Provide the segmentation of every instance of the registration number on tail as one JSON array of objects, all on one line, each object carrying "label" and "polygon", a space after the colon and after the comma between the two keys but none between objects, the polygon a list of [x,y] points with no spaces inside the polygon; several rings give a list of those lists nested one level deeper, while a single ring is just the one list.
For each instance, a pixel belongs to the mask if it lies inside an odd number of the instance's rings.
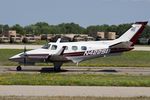
[{"label": "registration number on tail", "polygon": [[106,48],[108,49],[103,49],[91,50],[85,51],[84,55],[86,56],[87,55],[101,55],[106,54],[110,52],[110,49]]}]

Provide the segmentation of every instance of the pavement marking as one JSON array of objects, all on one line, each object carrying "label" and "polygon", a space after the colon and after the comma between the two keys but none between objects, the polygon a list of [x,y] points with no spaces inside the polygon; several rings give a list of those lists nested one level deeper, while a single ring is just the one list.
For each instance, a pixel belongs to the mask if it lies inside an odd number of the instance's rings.
[{"label": "pavement marking", "polygon": [[104,97],[130,97],[143,96],[150,97],[150,87],[112,87],[94,86],[32,86],[22,85],[24,86],[16,85],[0,85],[0,96],[87,96]]}]

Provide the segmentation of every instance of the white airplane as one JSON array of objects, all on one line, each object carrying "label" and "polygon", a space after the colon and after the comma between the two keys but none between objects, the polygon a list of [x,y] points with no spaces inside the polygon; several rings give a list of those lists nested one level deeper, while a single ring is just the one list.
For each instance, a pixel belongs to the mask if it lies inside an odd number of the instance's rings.
[{"label": "white airplane", "polygon": [[60,42],[61,39],[58,39],[57,42],[51,42],[38,49],[27,51],[24,48],[24,52],[18,54],[8,59],[19,63],[19,66],[15,69],[18,71],[22,70],[21,65],[33,65],[36,63],[46,63],[50,62],[54,64],[54,71],[59,71],[63,63],[65,63],[71,61],[78,64],[79,62],[90,59],[98,57],[103,57],[120,54],[123,52],[132,50],[134,45],[140,34],[141,34],[148,22],[147,21],[143,22],[137,22],[132,25],[132,27],[121,36],[118,38],[114,40],[96,41],[75,42]]}]

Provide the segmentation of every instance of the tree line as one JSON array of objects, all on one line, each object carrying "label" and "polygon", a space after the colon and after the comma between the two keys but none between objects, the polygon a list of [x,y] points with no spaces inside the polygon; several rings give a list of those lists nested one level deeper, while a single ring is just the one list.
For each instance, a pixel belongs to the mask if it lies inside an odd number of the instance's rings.
[{"label": "tree line", "polygon": [[[49,25],[48,23],[44,22],[38,22],[35,24],[28,25],[26,26],[22,26],[18,24],[12,26],[6,25],[4,25],[0,24],[0,33],[10,30],[16,30],[17,33],[22,35],[29,34],[39,35],[42,34],[71,34],[69,33],[78,34],[87,34],[93,36],[94,33],[96,36],[96,32],[116,32],[119,37],[121,35],[131,27],[132,23],[123,24],[117,25],[106,25],[108,24],[100,25],[95,25],[89,26],[85,28],[81,26],[78,24],[71,22],[73,23],[63,23],[56,25]],[[144,37],[149,38],[150,36],[150,26],[148,25],[147,25],[144,31],[141,36],[142,37]]]}]

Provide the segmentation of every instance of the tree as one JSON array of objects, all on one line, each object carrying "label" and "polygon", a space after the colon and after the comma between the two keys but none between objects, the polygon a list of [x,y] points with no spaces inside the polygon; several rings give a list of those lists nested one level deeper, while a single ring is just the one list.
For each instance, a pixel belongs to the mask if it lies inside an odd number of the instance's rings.
[{"label": "tree", "polygon": [[119,36],[120,36],[125,32],[131,27],[131,24],[121,24],[119,25],[118,26],[117,31],[116,31]]},{"label": "tree", "polygon": [[107,31],[112,32],[117,32],[117,30],[118,26],[114,25],[113,25],[109,26],[109,28],[107,30]]},{"label": "tree", "polygon": [[50,33],[49,28],[49,24],[45,22],[39,22],[34,25],[36,28],[36,33],[39,34],[49,34]]},{"label": "tree", "polygon": [[87,27],[87,28],[86,31],[87,29],[87,34],[91,36],[96,36],[96,34],[99,30],[99,26],[98,25],[96,26],[91,26]]},{"label": "tree", "polygon": [[15,25],[10,28],[12,30],[16,30],[17,33],[24,35],[25,33],[24,28],[18,24]]},{"label": "tree", "polygon": [[[38,22],[35,24],[33,24],[23,27],[18,24],[14,25],[11,27],[10,28],[7,24],[5,25],[0,25],[0,33],[2,33],[2,31],[7,31],[11,29],[12,30],[16,30],[18,34],[33,34],[37,35],[42,34],[67,34],[71,33],[78,34],[83,34],[81,33],[87,34],[91,36],[94,36],[95,37],[97,32],[99,31],[102,32],[111,32],[111,31],[115,32],[120,36],[125,32],[131,27],[132,23],[123,24],[117,25],[106,25],[108,24],[101,25],[97,25],[89,26],[86,28],[82,27],[78,24],[71,22],[73,23],[63,23],[56,25],[49,25],[48,23],[44,22]],[[150,36],[150,26],[148,25],[147,25],[144,31],[141,36],[142,37],[149,38]]]},{"label": "tree", "polygon": [[0,35],[3,31],[3,25],[0,25]]},{"label": "tree", "polygon": [[104,24],[104,25],[99,26],[101,25],[93,26],[91,26],[87,27],[87,31],[88,35],[95,37],[96,37],[96,33],[99,32],[109,32],[110,28],[109,25]]},{"label": "tree", "polygon": [[146,38],[150,38],[150,26],[148,25],[147,25],[144,30],[142,34],[141,33],[141,37]]},{"label": "tree", "polygon": [[69,34],[70,33],[79,34],[83,33],[85,29],[77,24],[73,23],[61,23],[63,24],[59,24],[58,26],[60,29],[63,35],[64,34]]},{"label": "tree", "polygon": [[25,26],[24,28],[25,34],[32,34],[33,32],[32,26],[31,25],[29,26]]}]

